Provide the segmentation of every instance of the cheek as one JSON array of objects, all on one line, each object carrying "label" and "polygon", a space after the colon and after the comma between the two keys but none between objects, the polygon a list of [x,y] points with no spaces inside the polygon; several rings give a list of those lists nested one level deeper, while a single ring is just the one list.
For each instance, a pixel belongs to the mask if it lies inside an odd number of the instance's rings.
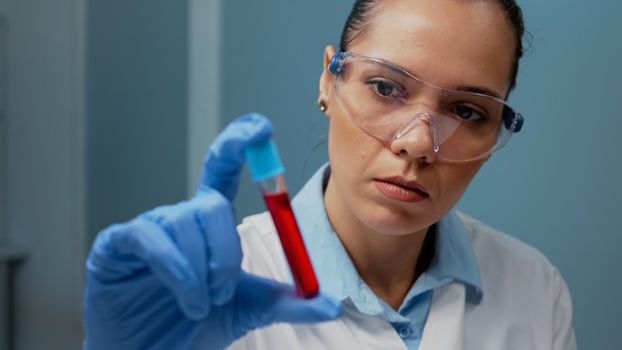
[{"label": "cheek", "polygon": [[344,115],[335,112],[330,116],[329,127],[329,136],[328,140],[329,156],[332,166],[338,166],[343,168],[347,168],[351,171],[356,168],[360,168],[373,159],[375,154],[380,150],[376,140],[365,133],[352,122]]}]

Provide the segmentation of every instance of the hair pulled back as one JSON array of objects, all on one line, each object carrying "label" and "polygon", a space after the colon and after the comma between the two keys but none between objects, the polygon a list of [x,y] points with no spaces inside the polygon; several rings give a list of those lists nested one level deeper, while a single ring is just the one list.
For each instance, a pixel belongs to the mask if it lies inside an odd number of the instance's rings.
[{"label": "hair pulled back", "polygon": [[[374,11],[380,3],[390,0],[356,0],[348,17],[341,35],[340,46],[340,51],[347,51],[350,44],[362,33],[368,30],[371,17]],[[510,77],[510,84],[509,91],[512,91],[515,86],[518,72],[520,59],[523,55],[524,51],[522,40],[525,30],[523,17],[521,8],[517,4],[515,0],[472,0],[475,1],[487,1],[498,4],[502,7],[514,29],[516,45],[514,55],[513,65]]]}]

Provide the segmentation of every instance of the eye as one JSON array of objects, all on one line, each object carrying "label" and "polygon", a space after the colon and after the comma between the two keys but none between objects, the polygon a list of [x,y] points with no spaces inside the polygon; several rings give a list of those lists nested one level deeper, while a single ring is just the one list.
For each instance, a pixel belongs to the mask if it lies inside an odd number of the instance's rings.
[{"label": "eye", "polygon": [[456,115],[463,120],[472,121],[483,121],[488,119],[483,112],[480,111],[473,107],[464,104],[460,104],[454,107],[454,111],[455,115]]},{"label": "eye", "polygon": [[399,86],[391,81],[384,79],[377,78],[367,81],[373,91],[379,96],[385,98],[403,98],[405,94]]}]

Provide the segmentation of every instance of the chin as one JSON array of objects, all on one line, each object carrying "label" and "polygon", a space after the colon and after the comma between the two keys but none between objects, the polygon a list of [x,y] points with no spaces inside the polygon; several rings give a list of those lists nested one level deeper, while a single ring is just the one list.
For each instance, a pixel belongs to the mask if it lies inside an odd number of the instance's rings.
[{"label": "chin", "polygon": [[393,236],[403,236],[422,231],[436,222],[428,219],[433,215],[426,215],[407,213],[397,210],[394,208],[381,208],[375,207],[367,215],[363,215],[363,219],[360,220],[368,227],[374,231],[384,235]]}]

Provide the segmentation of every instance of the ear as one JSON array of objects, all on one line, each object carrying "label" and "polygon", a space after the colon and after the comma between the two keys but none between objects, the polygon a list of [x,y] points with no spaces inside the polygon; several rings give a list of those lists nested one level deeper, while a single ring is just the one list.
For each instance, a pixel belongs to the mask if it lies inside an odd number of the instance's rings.
[{"label": "ear", "polygon": [[323,100],[329,105],[331,105],[330,96],[330,90],[332,85],[333,75],[328,71],[328,67],[330,60],[333,56],[337,50],[331,45],[327,45],[324,51],[323,62],[323,68],[322,73],[320,77],[319,84],[319,92],[318,101]]}]

